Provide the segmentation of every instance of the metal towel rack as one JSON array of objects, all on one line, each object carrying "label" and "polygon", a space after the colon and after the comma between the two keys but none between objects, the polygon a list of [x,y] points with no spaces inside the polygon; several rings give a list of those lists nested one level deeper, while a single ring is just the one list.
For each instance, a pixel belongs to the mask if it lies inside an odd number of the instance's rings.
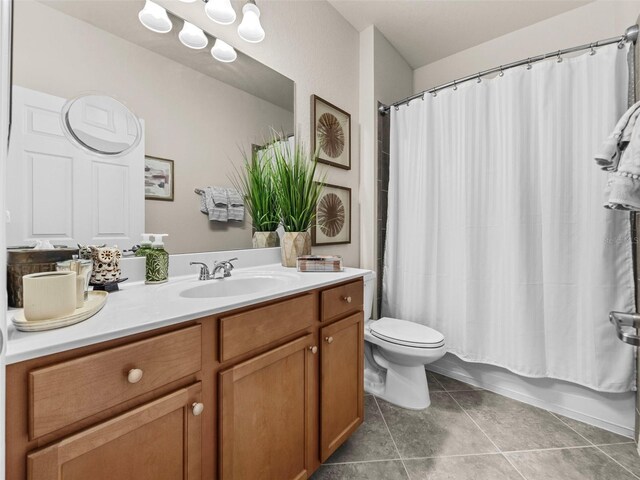
[{"label": "metal towel rack", "polygon": [[636,313],[627,313],[611,311],[609,315],[610,322],[616,327],[616,332],[619,339],[628,344],[635,346],[640,346],[640,336],[624,331],[622,327],[631,327],[635,329],[640,328],[640,314]]}]

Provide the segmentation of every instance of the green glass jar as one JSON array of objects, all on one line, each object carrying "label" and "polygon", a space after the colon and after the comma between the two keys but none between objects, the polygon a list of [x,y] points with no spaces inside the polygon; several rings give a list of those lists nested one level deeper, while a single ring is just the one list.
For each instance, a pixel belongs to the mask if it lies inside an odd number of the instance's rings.
[{"label": "green glass jar", "polygon": [[167,282],[168,280],[169,255],[164,248],[163,239],[168,234],[158,234],[154,236],[154,241],[152,244],[151,249],[146,252],[146,260],[145,283],[150,284],[155,284]]}]

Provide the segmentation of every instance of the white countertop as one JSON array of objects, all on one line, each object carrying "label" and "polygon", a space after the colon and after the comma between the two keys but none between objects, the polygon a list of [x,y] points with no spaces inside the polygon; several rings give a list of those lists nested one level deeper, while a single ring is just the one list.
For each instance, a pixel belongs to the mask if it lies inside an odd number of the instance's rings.
[{"label": "white countertop", "polygon": [[[9,364],[98,343],[243,307],[363,276],[370,271],[346,267],[343,273],[303,273],[275,264],[234,270],[233,275],[250,275],[254,272],[286,275],[290,279],[283,283],[276,282],[274,287],[265,291],[248,295],[217,298],[184,298],[179,294],[186,289],[206,283],[197,279],[197,275],[192,274],[170,279],[168,283],[157,285],[146,285],[142,282],[128,282],[120,284],[120,291],[110,294],[104,308],[92,318],[78,324],[55,330],[40,332],[21,332],[16,330],[11,321],[16,310],[8,311],[8,338],[6,361]],[[223,282],[226,280],[210,280],[209,282]]]}]

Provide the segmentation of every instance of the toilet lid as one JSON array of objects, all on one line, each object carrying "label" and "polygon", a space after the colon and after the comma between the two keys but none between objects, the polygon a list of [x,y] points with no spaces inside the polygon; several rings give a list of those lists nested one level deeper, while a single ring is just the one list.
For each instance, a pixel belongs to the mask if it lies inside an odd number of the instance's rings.
[{"label": "toilet lid", "polygon": [[372,321],[370,325],[370,330],[373,335],[381,339],[397,344],[420,348],[436,348],[444,345],[444,336],[439,332],[426,326],[413,322],[386,317],[384,317],[376,321]]}]

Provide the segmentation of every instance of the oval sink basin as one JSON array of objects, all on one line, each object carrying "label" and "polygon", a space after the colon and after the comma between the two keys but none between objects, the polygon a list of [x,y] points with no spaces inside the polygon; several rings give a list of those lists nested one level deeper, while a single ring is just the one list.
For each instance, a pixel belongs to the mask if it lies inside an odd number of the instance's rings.
[{"label": "oval sink basin", "polygon": [[239,296],[258,293],[276,289],[293,280],[289,277],[276,275],[253,275],[244,277],[232,277],[221,279],[203,281],[202,284],[185,290],[180,293],[180,297],[201,299],[204,298],[217,298]]}]

